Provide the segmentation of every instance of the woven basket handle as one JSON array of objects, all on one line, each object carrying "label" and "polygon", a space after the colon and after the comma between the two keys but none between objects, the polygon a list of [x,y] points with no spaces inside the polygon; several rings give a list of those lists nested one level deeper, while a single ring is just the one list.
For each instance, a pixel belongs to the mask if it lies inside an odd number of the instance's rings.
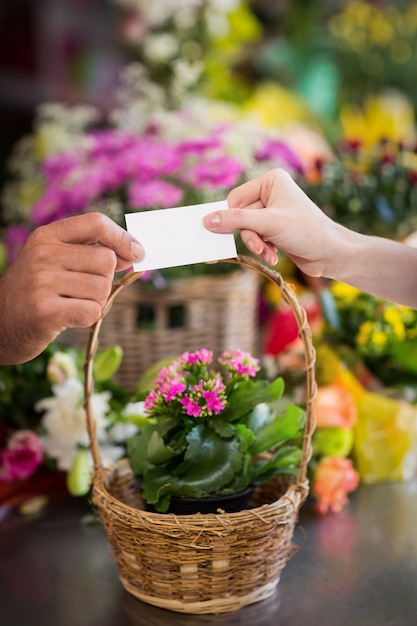
[{"label": "woven basket handle", "polygon": [[[305,399],[306,420],[302,445],[302,455],[297,478],[299,483],[304,483],[307,476],[308,464],[312,454],[312,437],[315,426],[315,421],[313,407],[316,393],[315,370],[315,351],[305,310],[299,303],[294,292],[287,284],[279,273],[250,257],[240,255],[235,259],[228,259],[220,262],[229,262],[256,271],[276,284],[279,288],[283,299],[291,308],[297,323],[299,336],[302,340],[304,352],[306,381],[305,390]],[[141,276],[142,272],[128,272],[113,287],[100,319],[91,327],[86,352],[86,357],[84,367],[84,393],[85,399],[84,406],[86,414],[87,427],[90,443],[90,448],[93,458],[95,473],[102,468],[102,462],[96,435],[95,421],[92,414],[91,399],[94,389],[93,362],[98,346],[98,338],[102,323],[119,292],[126,286],[132,283]]]}]

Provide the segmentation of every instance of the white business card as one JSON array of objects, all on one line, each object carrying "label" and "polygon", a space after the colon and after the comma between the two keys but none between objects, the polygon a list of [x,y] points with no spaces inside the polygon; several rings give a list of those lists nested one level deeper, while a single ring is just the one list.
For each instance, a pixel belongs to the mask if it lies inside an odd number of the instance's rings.
[{"label": "white business card", "polygon": [[134,270],[139,272],[220,260],[237,257],[237,251],[233,233],[222,234],[212,232],[206,229],[202,222],[203,217],[213,211],[228,209],[227,200],[209,203],[156,210],[143,211],[125,214],[127,230],[140,241],[145,251],[144,257],[133,264]]}]

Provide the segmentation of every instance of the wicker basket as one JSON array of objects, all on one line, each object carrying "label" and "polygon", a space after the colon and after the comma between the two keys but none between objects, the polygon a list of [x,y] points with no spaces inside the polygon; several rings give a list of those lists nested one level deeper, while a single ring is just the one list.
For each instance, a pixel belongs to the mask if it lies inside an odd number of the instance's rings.
[{"label": "wicker basket", "polygon": [[[98,321],[91,329],[85,365],[85,405],[90,444],[94,462],[92,498],[106,529],[109,543],[116,558],[121,582],[126,590],[146,603],[177,612],[197,614],[229,612],[271,596],[274,592],[283,569],[294,550],[292,539],[300,508],[308,494],[307,468],[311,453],[311,440],[314,427],[313,405],[316,385],[314,376],[315,354],[304,309],[300,306],[292,290],[287,286],[278,273],[247,257],[238,257],[238,263],[267,277],[279,286],[284,300],[292,307],[304,347],[306,370],[306,422],[302,450],[302,458],[297,477],[292,479],[276,479],[256,489],[249,509],[235,513],[185,515],[161,514],[146,511],[127,460],[121,460],[106,469],[102,465],[90,403],[93,390],[93,358],[98,345],[98,338],[102,320]],[[134,280],[139,275],[127,275],[114,288],[103,317],[125,285]]]},{"label": "wicker basket", "polygon": [[[136,281],[125,288],[114,303],[100,331],[100,347],[119,345],[123,348],[123,361],[115,377],[116,382],[129,389],[135,389],[139,378],[150,366],[162,359],[176,356],[186,350],[196,350],[208,344],[217,357],[224,350],[238,348],[252,352],[257,348],[257,319],[258,275],[248,269],[210,276],[206,275],[175,281],[165,288],[159,290],[150,288],[145,281]],[[61,338],[62,343],[84,349],[88,336],[88,329],[69,329]]]}]

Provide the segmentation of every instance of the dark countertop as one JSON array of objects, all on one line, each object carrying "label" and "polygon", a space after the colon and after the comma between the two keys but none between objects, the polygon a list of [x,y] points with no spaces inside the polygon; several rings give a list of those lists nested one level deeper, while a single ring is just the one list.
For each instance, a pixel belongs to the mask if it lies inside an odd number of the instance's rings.
[{"label": "dark countertop", "polygon": [[197,616],[172,613],[144,604],[124,591],[103,529],[100,525],[84,523],[90,512],[84,502],[68,498],[53,498],[45,511],[37,516],[23,517],[12,510],[0,522],[0,625],[5,626],[196,626],[204,624],[239,626],[392,626],[417,626],[417,482],[391,484],[363,485],[352,496],[350,505],[340,514],[320,517],[311,512],[308,505],[304,507],[294,539],[303,546],[287,565],[273,597],[235,612],[216,616]]}]

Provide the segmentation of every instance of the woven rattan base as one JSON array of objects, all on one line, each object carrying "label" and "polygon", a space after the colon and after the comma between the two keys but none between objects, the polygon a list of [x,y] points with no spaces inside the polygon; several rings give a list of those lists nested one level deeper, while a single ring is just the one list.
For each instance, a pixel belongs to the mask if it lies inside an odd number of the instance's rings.
[{"label": "woven rattan base", "polygon": [[275,591],[283,568],[293,551],[292,538],[300,507],[307,494],[308,485],[291,485],[281,478],[256,489],[250,509],[235,513],[202,514],[179,516],[147,512],[128,464],[126,459],[99,473],[94,484],[93,499],[105,526],[118,566],[120,579],[127,592],[152,605],[178,612],[199,614],[229,612],[268,597]]}]

